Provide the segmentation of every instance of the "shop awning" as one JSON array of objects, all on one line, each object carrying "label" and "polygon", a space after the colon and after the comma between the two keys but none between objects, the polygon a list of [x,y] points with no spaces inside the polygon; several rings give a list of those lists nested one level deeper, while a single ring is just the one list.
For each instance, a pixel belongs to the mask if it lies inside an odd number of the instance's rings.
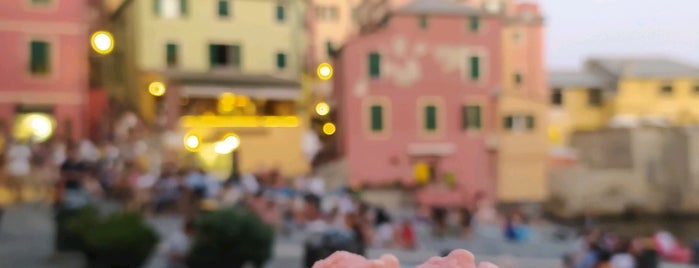
[{"label": "shop awning", "polygon": [[409,144],[408,149],[408,154],[412,156],[444,156],[449,155],[454,153],[456,149],[453,143],[414,143],[413,144]]},{"label": "shop awning", "polygon": [[169,82],[178,86],[180,90],[180,95],[185,97],[216,98],[226,92],[232,93],[238,95],[244,95],[253,98],[260,98],[278,100],[294,100],[301,97],[301,85],[299,81],[291,79],[269,75],[257,75],[243,74],[229,71],[195,72],[169,71],[164,73]]}]

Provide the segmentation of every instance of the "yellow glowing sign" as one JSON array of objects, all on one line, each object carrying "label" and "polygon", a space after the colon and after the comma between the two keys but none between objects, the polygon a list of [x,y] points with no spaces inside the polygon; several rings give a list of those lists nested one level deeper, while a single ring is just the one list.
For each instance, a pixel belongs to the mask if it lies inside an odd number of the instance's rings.
[{"label": "yellow glowing sign", "polygon": [[332,78],[333,74],[333,66],[328,63],[321,63],[317,68],[317,72],[318,78],[320,78],[322,80],[328,80]]},{"label": "yellow glowing sign", "polygon": [[226,128],[230,127],[247,128],[253,128],[257,127],[266,128],[277,127],[281,128],[298,127],[300,124],[300,119],[295,116],[226,116],[205,115],[201,116],[182,116],[180,120],[180,125],[185,128]]},{"label": "yellow glowing sign", "polygon": [[94,51],[100,54],[105,55],[110,53],[114,48],[114,40],[112,34],[106,31],[98,31],[92,34],[91,41],[91,45]]},{"label": "yellow glowing sign", "polygon": [[148,88],[148,92],[152,95],[158,97],[163,96],[166,92],[166,88],[164,84],[164,83],[156,81],[149,84]]},{"label": "yellow glowing sign", "polygon": [[428,165],[425,163],[416,163],[414,167],[414,173],[415,178],[419,184],[424,184],[428,182],[429,182],[430,173],[430,169]]},{"label": "yellow glowing sign", "polygon": [[336,127],[333,123],[327,122],[329,123],[325,123],[322,128],[324,134],[329,135],[327,136],[333,135],[336,131]]},{"label": "yellow glowing sign", "polygon": [[325,102],[320,102],[315,106],[315,110],[317,114],[323,116],[327,115],[330,111],[330,109],[329,105]]},{"label": "yellow glowing sign", "polygon": [[185,149],[189,150],[190,151],[197,151],[199,148],[201,144],[201,141],[199,137],[193,134],[189,134],[185,136],[184,143]]}]

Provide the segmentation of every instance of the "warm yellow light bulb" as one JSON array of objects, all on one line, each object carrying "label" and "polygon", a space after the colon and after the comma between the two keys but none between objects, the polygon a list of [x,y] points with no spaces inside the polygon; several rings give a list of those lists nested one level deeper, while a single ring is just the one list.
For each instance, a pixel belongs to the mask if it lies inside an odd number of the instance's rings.
[{"label": "warm yellow light bulb", "polygon": [[98,31],[92,34],[91,40],[91,44],[94,51],[100,54],[105,55],[110,53],[114,48],[114,41],[113,37],[110,32],[104,31]]},{"label": "warm yellow light bulb", "polygon": [[154,96],[159,97],[164,95],[166,91],[166,87],[165,87],[164,83],[156,81],[149,84],[148,89],[149,93]]},{"label": "warm yellow light bulb", "polygon": [[333,74],[333,66],[328,63],[322,63],[318,66],[317,71],[318,78],[320,78],[322,80],[328,80],[332,78]]},{"label": "warm yellow light bulb", "polygon": [[327,115],[330,111],[330,108],[328,104],[324,102],[320,102],[315,106],[315,110],[317,114],[323,116]]},{"label": "warm yellow light bulb", "polygon": [[333,123],[327,122],[329,123],[325,123],[322,128],[324,134],[329,135],[327,136],[333,135],[336,131],[336,127]]}]

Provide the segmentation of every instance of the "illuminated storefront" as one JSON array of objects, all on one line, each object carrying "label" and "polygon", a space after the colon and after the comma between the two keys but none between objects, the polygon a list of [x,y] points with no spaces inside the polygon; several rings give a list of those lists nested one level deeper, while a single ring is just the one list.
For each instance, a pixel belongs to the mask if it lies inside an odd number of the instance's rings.
[{"label": "illuminated storefront", "polygon": [[[222,177],[226,177],[237,168],[241,173],[252,172],[261,167],[278,168],[283,174],[294,175],[303,175],[309,170],[309,164],[303,154],[301,146],[302,135],[306,129],[304,115],[297,106],[300,95],[300,87],[298,82],[267,76],[244,76],[208,74],[192,74],[180,73],[169,75],[169,88],[175,88],[177,101],[170,102],[177,104],[178,126],[182,134],[184,149],[195,155],[198,164]],[[172,112],[176,109],[167,108]]]}]

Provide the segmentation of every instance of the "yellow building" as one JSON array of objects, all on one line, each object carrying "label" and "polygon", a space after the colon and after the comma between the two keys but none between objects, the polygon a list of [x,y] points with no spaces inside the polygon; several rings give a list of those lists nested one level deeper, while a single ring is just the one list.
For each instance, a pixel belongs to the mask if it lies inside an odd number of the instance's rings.
[{"label": "yellow building", "polygon": [[487,8],[494,11],[502,10],[510,18],[502,31],[503,53],[503,86],[498,98],[498,122],[502,122],[497,134],[497,196],[499,201],[505,203],[535,203],[545,201],[548,196],[547,178],[548,148],[546,144],[546,137],[548,88],[546,84],[546,74],[544,70],[543,41],[544,23],[538,5],[511,1],[483,1]]},{"label": "yellow building", "polygon": [[558,146],[567,146],[568,136],[575,131],[588,131],[611,127],[631,127],[641,125],[699,125],[699,68],[675,60],[662,58],[597,58],[587,61],[584,72],[554,72],[550,74],[550,85],[552,89],[551,102],[552,103],[550,133],[551,143]]},{"label": "yellow building", "polygon": [[606,127],[610,114],[610,102],[603,97],[612,93],[606,82],[602,79],[588,72],[553,72],[549,74],[549,84],[551,88],[551,99],[550,97],[551,108],[549,112],[549,128],[548,130],[550,142],[553,146],[566,146],[569,142],[568,138],[574,131],[585,131],[594,130]]},{"label": "yellow building", "polygon": [[240,145],[236,152],[239,171],[250,172],[261,166],[280,168],[284,175],[302,174],[308,171],[308,164],[301,150],[302,133],[306,130],[307,120],[297,103],[301,95],[301,78],[305,66],[306,34],[304,27],[305,6],[302,0],[277,1],[273,0],[147,0],[127,1],[122,2],[113,14],[110,29],[114,34],[116,45],[112,54],[105,59],[111,66],[106,84],[113,96],[137,108],[146,121],[198,137],[197,148],[189,148],[203,156],[200,160],[206,166],[222,166],[230,168],[232,155],[216,149],[216,144],[232,133],[239,137]]}]

